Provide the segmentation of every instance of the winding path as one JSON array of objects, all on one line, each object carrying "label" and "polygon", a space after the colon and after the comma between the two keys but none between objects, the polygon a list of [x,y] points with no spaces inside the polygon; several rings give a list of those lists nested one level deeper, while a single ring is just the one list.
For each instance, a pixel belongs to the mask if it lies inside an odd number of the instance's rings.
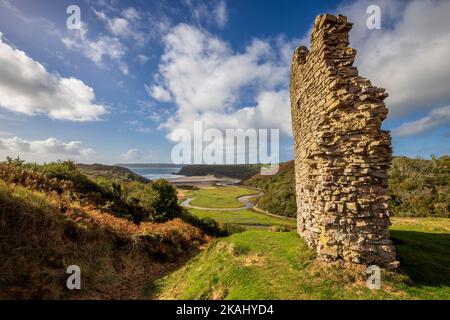
[{"label": "winding path", "polygon": [[220,208],[200,207],[191,205],[190,202],[196,198],[188,198],[182,202],[181,201],[181,206],[187,208],[203,210],[207,210],[228,211],[232,211],[249,209],[254,207],[255,203],[252,202],[248,199],[255,197],[259,197],[265,194],[261,191],[258,192],[260,193],[254,194],[244,195],[237,198],[238,201],[244,204],[244,206],[235,208]]}]

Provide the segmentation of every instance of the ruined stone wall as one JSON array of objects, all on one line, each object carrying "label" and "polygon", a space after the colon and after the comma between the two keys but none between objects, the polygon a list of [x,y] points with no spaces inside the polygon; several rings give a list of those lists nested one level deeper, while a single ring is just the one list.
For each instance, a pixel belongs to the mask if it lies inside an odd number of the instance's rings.
[{"label": "ruined stone wall", "polygon": [[352,66],[357,52],[349,46],[349,32],[352,26],[344,16],[321,15],[317,17],[311,37],[311,51],[304,47],[297,48],[293,57],[291,75],[291,100],[292,122],[295,145],[295,163],[298,231],[312,248],[316,249],[319,259],[327,261],[342,261],[368,265],[375,264],[381,267],[394,268],[399,264],[395,260],[395,248],[389,238],[388,228],[390,224],[387,191],[387,172],[391,159],[391,144],[389,132],[379,129],[388,112],[383,102],[387,95],[383,89],[372,86],[369,80],[358,76],[358,70]]}]

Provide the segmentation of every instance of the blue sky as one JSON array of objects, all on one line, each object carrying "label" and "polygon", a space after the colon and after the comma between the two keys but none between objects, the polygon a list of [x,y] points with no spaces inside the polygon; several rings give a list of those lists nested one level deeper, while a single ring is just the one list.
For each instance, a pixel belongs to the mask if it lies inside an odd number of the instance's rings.
[{"label": "blue sky", "polygon": [[[350,45],[358,50],[357,64],[361,75],[369,78],[377,86],[385,87],[391,96],[385,101],[391,113],[383,126],[393,132],[394,155],[423,156],[450,154],[450,58],[450,5],[448,1],[226,1],[113,1],[109,0],[53,1],[0,0],[0,158],[11,155],[38,162],[69,158],[82,162],[170,162],[171,149],[175,143],[172,134],[178,128],[190,129],[194,120],[204,120],[205,126],[222,130],[226,128],[280,128],[280,159],[293,159],[288,89],[290,56],[297,45],[308,43],[310,29],[316,16],[324,12],[346,14],[354,24]],[[369,30],[366,26],[368,4],[377,4],[381,9],[382,30]],[[81,8],[81,30],[68,30],[66,8],[73,3]]]}]

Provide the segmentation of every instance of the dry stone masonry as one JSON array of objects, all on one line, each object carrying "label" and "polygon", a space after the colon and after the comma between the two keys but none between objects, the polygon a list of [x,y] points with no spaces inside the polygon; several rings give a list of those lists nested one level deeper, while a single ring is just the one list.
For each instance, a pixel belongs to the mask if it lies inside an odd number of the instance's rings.
[{"label": "dry stone masonry", "polygon": [[347,262],[369,265],[373,264],[386,268],[396,268],[398,263],[395,259],[395,249],[389,237],[388,227],[390,223],[387,190],[388,186],[387,173],[391,159],[391,142],[389,132],[379,129],[388,112],[383,102],[387,95],[383,89],[372,86],[369,80],[358,76],[358,69],[352,65],[357,51],[349,47],[349,32],[352,26],[346,17],[326,14],[317,17],[311,37],[311,51],[303,46],[296,49],[293,57],[291,75],[291,103],[292,121],[295,146],[295,163],[298,231],[312,248],[316,249],[319,259],[329,262]]}]

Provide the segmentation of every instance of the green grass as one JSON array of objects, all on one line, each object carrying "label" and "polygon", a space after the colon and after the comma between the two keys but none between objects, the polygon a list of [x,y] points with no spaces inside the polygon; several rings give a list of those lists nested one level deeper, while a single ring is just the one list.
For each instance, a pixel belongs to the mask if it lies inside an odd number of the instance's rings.
[{"label": "green grass", "polygon": [[179,270],[165,277],[148,284],[144,297],[163,299],[450,299],[450,259],[450,235],[448,231],[450,227],[450,220],[418,219],[414,222],[397,218],[392,229],[392,235],[397,243],[398,259],[403,263],[398,273],[382,271],[382,286],[380,290],[370,290],[365,286],[366,276],[364,267],[354,267],[350,269],[341,269],[318,262],[314,259],[315,254],[295,232],[273,232],[265,230],[250,230],[214,241],[200,254]]},{"label": "green grass", "polygon": [[421,286],[422,290],[410,289],[423,298],[427,298],[423,293],[424,289],[438,296],[440,291],[446,287],[448,291],[450,287],[450,219],[446,218],[428,218],[394,218],[391,230],[391,236],[396,246],[399,260],[402,266],[402,270],[408,275],[412,281]]},{"label": "green grass", "polygon": [[238,208],[244,205],[236,199],[239,197],[245,195],[254,194],[259,193],[252,189],[234,186],[232,187],[227,187],[217,186],[210,188],[204,188],[194,191],[187,192],[188,196],[196,198],[189,203],[194,206],[209,208]]},{"label": "green grass", "polygon": [[296,227],[296,221],[288,219],[274,217],[261,213],[250,210],[223,211],[211,210],[206,210],[188,209],[191,213],[201,218],[208,217],[213,219],[219,223],[229,223],[238,224],[246,226],[268,226],[272,225],[285,226],[289,226]]}]

